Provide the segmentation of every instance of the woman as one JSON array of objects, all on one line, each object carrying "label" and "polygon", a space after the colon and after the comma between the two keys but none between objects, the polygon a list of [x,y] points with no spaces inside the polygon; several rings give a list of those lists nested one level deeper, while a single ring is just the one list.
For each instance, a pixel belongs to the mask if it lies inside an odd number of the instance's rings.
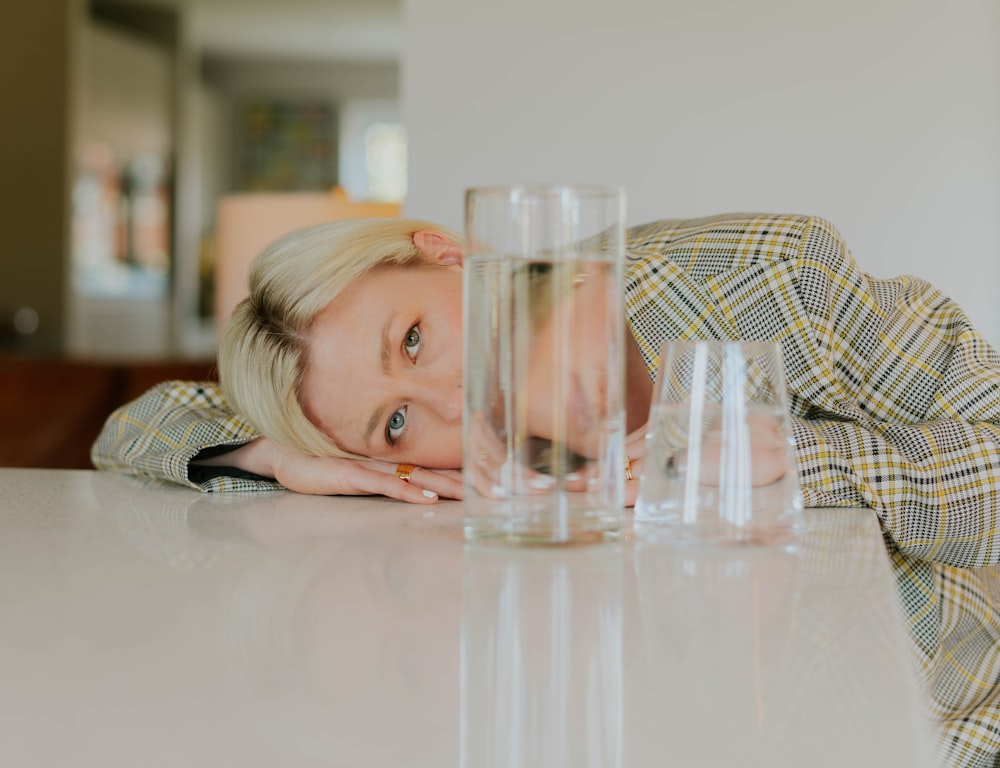
[{"label": "woman", "polygon": [[[278,241],[256,260],[250,277],[251,295],[237,306],[220,343],[219,362],[223,389],[232,408],[210,416],[190,403],[224,407],[214,386],[162,386],[113,417],[95,446],[94,461],[99,467],[130,470],[176,480],[205,480],[204,488],[274,488],[271,477],[287,488],[305,493],[377,493],[418,503],[432,503],[440,496],[460,498],[462,367],[462,248],[455,233],[427,222],[375,220],[344,222],[302,230]],[[642,450],[642,431],[651,392],[650,372],[634,342],[628,350],[628,408],[636,461]],[[110,425],[119,417],[131,433],[151,406],[157,426],[137,441]],[[638,480],[637,470],[629,492],[634,497]],[[403,481],[399,466],[412,467]],[[153,448],[162,437],[165,454]]]},{"label": "woman", "polygon": [[[913,553],[984,564],[995,544],[970,542],[950,512],[958,508],[988,521],[1000,498],[1000,469],[991,448],[1000,435],[1000,360],[956,305],[916,279],[874,280],[858,270],[837,231],[827,222],[809,217],[732,215],[696,220],[658,222],[629,230],[625,293],[630,336],[626,364],[629,455],[641,466],[642,434],[660,342],[667,338],[778,339],[785,358],[802,487],[807,505],[864,505],[876,509],[893,540]],[[210,490],[284,487],[309,494],[381,494],[421,504],[461,495],[461,251],[458,235],[429,222],[370,220],[324,225],[292,233],[273,244],[254,262],[249,297],[237,307],[220,344],[219,363],[224,398],[213,385],[164,384],[112,415],[93,449],[97,467],[164,477]],[[917,511],[939,517],[943,540],[927,541],[924,526],[913,521]],[[967,482],[951,477],[970,463],[976,468]]]},{"label": "woman", "polygon": [[[660,341],[669,338],[775,339],[781,343],[786,368],[800,481],[806,505],[871,507],[881,522],[911,623],[911,634],[932,688],[932,711],[941,721],[940,750],[952,765],[993,765],[1000,754],[1000,624],[990,596],[1000,593],[995,565],[1000,557],[1000,359],[959,308],[927,284],[914,278],[875,280],[858,269],[838,232],[824,220],[801,216],[729,215],[703,219],[656,222],[629,230],[624,301],[631,334],[627,363],[628,453],[641,464],[642,426]],[[169,479],[206,490],[283,488],[315,494],[382,494],[418,504],[461,495],[461,247],[457,235],[427,222],[381,221],[326,225],[285,236],[260,256],[252,272],[249,298],[236,310],[219,349],[223,395],[215,385],[169,381],[112,414],[92,451],[97,467]],[[627,484],[634,500],[637,478]]]}]

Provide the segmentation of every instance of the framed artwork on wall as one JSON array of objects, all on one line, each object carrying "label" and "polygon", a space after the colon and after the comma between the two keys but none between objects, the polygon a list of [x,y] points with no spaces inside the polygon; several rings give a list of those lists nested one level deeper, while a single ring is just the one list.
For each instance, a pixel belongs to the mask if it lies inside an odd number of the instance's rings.
[{"label": "framed artwork on wall", "polygon": [[282,96],[250,96],[239,102],[236,111],[236,133],[234,145],[234,191],[245,192],[325,191],[337,184],[337,129],[335,109],[330,101],[321,97]]}]

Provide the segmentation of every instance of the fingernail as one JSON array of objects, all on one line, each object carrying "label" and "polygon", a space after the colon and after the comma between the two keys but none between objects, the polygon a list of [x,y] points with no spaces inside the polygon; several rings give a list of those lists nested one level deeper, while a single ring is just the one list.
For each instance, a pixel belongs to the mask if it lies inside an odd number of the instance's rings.
[{"label": "fingernail", "polygon": [[506,489],[499,485],[493,485],[491,488],[491,496],[494,498],[506,498],[507,494]]},{"label": "fingernail", "polygon": [[555,483],[554,479],[550,476],[541,475],[534,477],[529,481],[529,485],[533,488],[543,490],[551,488]]},{"label": "fingernail", "polygon": [[433,499],[433,498],[437,498],[437,494],[435,492],[428,490],[423,490],[422,493],[425,497]]},{"label": "fingernail", "polygon": [[565,476],[567,481],[573,482],[581,479],[582,475],[578,472],[571,472]]}]

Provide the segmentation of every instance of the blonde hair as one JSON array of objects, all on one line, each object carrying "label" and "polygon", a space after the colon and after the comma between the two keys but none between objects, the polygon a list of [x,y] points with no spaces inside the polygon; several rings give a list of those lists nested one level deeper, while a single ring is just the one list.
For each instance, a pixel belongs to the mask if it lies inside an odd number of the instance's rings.
[{"label": "blonde hair", "polygon": [[249,295],[236,306],[219,343],[218,364],[222,390],[233,409],[261,434],[289,449],[309,455],[351,457],[356,455],[344,450],[309,419],[301,403],[302,383],[308,356],[308,335],[315,318],[355,280],[378,267],[423,264],[426,256],[412,243],[415,231],[431,231],[460,242],[460,237],[449,229],[426,221],[402,219],[363,219],[331,223],[296,230],[271,243],[252,263],[249,276]]}]

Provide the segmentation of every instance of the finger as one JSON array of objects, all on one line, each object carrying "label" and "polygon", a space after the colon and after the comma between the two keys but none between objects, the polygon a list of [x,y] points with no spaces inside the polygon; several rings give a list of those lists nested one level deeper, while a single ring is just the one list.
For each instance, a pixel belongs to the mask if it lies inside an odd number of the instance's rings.
[{"label": "finger", "polygon": [[625,484],[625,507],[634,507],[638,496],[639,484],[638,480],[634,479],[630,481],[627,480]]},{"label": "finger", "polygon": [[505,498],[512,493],[519,495],[536,495],[544,493],[554,487],[555,481],[551,476],[540,473],[528,467],[512,462],[497,463],[482,459],[471,466],[468,471],[472,485],[478,494],[486,498],[499,499]]},{"label": "finger", "polygon": [[532,495],[548,492],[557,484],[553,477],[508,457],[507,447],[490,425],[483,413],[475,413],[472,418],[468,455],[471,459],[471,466],[467,467],[470,474],[472,485],[479,494],[491,498],[502,498],[509,493]]},{"label": "finger", "polygon": [[637,498],[644,465],[644,459],[646,451],[646,439],[647,425],[645,424],[626,436],[625,449],[626,459],[631,476],[631,480],[626,477],[625,486],[625,507],[634,507]]},{"label": "finger", "polygon": [[641,456],[637,458],[630,457],[630,469],[632,474],[632,478],[625,481],[625,507],[634,507],[638,494],[644,463],[644,458]]},{"label": "finger", "polygon": [[381,495],[413,503],[424,504],[437,502],[439,491],[453,498],[458,484],[454,476],[446,475],[432,483],[433,487],[429,488],[422,483],[407,483],[396,476],[396,465],[374,460],[319,457],[304,457],[286,452],[281,454],[282,461],[274,467],[275,479],[287,489],[300,493],[319,495]]},{"label": "finger", "polygon": [[478,495],[484,498],[500,499],[506,495],[502,485],[497,482],[496,469],[485,461],[481,460],[476,462],[465,470],[469,473],[470,483]]},{"label": "finger", "polygon": [[477,463],[481,465],[491,465],[498,468],[506,458],[506,448],[504,443],[488,423],[484,414],[476,412],[473,416],[470,432],[470,447],[468,454]]},{"label": "finger", "polygon": [[391,475],[358,462],[350,469],[348,477],[332,482],[337,488],[330,493],[362,495],[381,495],[409,503],[422,504],[432,504],[439,500],[438,493],[415,482],[408,483],[395,475]]},{"label": "finger", "polygon": [[443,471],[431,470],[415,466],[410,475],[410,484],[425,490],[429,490],[437,494],[440,498],[455,499],[461,499],[463,495],[463,486],[461,474],[454,471]]},{"label": "finger", "polygon": [[631,433],[626,437],[625,450],[626,455],[633,461],[641,458],[645,455],[646,447],[646,440],[645,427]]},{"label": "finger", "polygon": [[[410,485],[421,490],[428,490],[437,494],[440,498],[457,499],[462,499],[462,475],[461,470],[435,470],[414,466],[410,473]],[[397,472],[400,465],[372,459],[358,460],[360,464],[371,470],[399,479]]]},{"label": "finger", "polygon": [[[401,464],[397,462],[389,462],[379,459],[362,458],[353,460],[354,463],[389,475],[395,475]],[[413,465],[417,468],[451,477],[461,478],[461,469],[432,469]]]}]

